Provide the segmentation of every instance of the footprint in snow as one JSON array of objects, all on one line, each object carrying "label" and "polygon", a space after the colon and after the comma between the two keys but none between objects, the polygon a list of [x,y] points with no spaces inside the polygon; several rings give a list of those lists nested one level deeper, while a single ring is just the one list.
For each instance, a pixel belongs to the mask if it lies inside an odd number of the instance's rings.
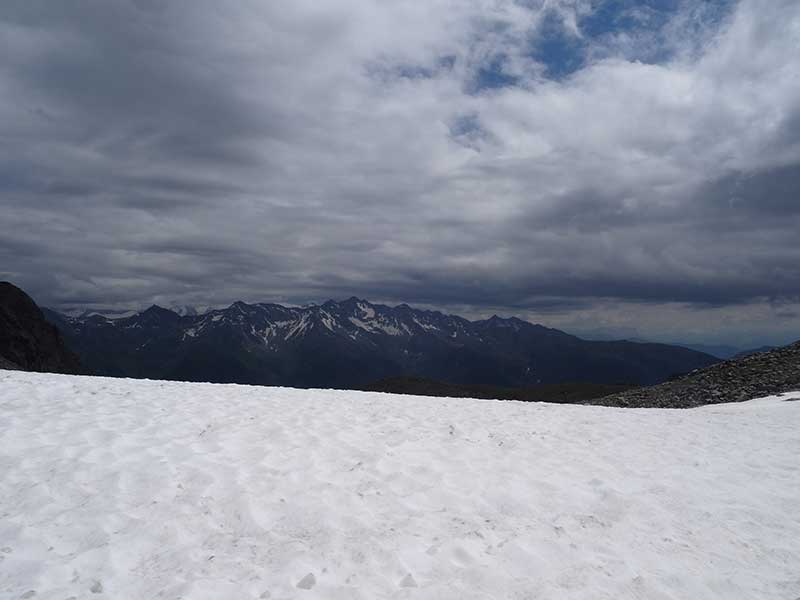
[{"label": "footprint in snow", "polygon": [[313,573],[309,573],[299,581],[296,586],[297,588],[304,589],[308,590],[314,587],[316,583],[316,579]]},{"label": "footprint in snow", "polygon": [[418,587],[417,583],[413,577],[411,573],[407,573],[404,578],[400,581],[399,586],[408,588],[411,587]]}]

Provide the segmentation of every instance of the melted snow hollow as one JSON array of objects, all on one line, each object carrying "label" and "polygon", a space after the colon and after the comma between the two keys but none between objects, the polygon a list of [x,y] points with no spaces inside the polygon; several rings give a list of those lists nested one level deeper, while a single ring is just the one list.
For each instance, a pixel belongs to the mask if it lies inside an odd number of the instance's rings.
[{"label": "melted snow hollow", "polygon": [[399,396],[385,394],[95,378],[0,371],[0,598],[250,599],[269,598],[406,598],[759,599],[794,600],[800,595],[800,403],[800,394],[690,410],[644,410]]}]

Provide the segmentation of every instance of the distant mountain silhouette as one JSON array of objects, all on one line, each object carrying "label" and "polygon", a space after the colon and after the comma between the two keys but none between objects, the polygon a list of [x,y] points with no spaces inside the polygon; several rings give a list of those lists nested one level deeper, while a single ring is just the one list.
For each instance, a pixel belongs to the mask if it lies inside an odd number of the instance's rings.
[{"label": "distant mountain silhouette", "polygon": [[755,354],[764,352],[768,352],[777,348],[776,346],[766,345],[761,347],[745,350],[740,352],[735,355],[734,358],[741,358],[749,356]]},{"label": "distant mountain silhouette", "polygon": [[420,377],[448,383],[519,387],[548,383],[572,382],[650,384],[716,362],[715,357],[688,349],[661,344],[642,344],[625,341],[589,341],[515,318],[472,321],[434,311],[416,310],[405,304],[391,308],[355,298],[303,308],[237,302],[225,309],[183,316],[155,305],[130,317],[112,319],[92,312],[73,318],[47,310],[48,318],[57,325],[88,367],[96,374],[119,376],[308,387],[358,388],[383,378],[401,376]]},{"label": "distant mountain silhouette", "polygon": [[78,373],[81,369],[78,357],[67,348],[57,328],[46,321],[42,312],[32,299],[23,291],[9,282],[0,282],[0,368],[46,372],[69,373]]},{"label": "distant mountain silhouette", "polygon": [[676,345],[684,347],[711,355],[721,359],[728,359],[734,357],[743,351],[739,348],[725,345],[697,344],[685,344],[681,343]]}]

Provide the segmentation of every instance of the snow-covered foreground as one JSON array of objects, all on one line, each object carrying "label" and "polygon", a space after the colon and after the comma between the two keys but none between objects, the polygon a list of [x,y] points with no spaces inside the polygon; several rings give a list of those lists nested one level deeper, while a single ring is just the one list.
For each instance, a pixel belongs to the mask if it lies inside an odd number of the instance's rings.
[{"label": "snow-covered foreground", "polygon": [[688,411],[639,410],[396,396],[380,394],[89,378],[0,371],[0,598],[170,598],[412,598],[759,599],[794,600],[800,596],[800,401],[785,401],[800,394]]}]

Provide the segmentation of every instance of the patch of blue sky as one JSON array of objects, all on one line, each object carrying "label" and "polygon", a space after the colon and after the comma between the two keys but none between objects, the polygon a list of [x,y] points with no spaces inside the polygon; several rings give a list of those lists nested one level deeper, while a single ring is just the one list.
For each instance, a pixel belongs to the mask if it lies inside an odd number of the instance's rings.
[{"label": "patch of blue sky", "polygon": [[547,12],[532,39],[529,56],[544,66],[546,77],[557,80],[562,79],[583,68],[600,47],[612,55],[615,49],[613,41],[615,37],[649,38],[652,43],[642,44],[631,54],[624,55],[626,59],[652,63],[665,63],[673,57],[674,47],[666,37],[669,33],[667,29],[672,20],[682,12],[695,14],[696,20],[688,20],[688,27],[694,27],[697,34],[705,33],[721,23],[734,7],[738,0],[596,0],[591,9],[578,22],[580,36],[568,31],[556,11]]},{"label": "patch of blue sky", "polygon": [[486,90],[498,89],[515,85],[518,83],[518,77],[510,73],[505,70],[506,56],[501,54],[495,56],[488,62],[478,68],[475,74],[472,91],[476,92]]},{"label": "patch of blue sky", "polygon": [[480,152],[482,143],[492,138],[491,134],[482,127],[478,114],[470,113],[457,116],[450,124],[450,137],[457,143],[463,146]]},{"label": "patch of blue sky", "polygon": [[400,79],[430,79],[438,76],[453,69],[456,63],[456,57],[453,55],[444,55],[437,58],[434,64],[425,65],[413,64],[395,64],[379,62],[375,62],[367,64],[367,71],[371,77],[377,78],[389,81]]},{"label": "patch of blue sky", "polygon": [[681,6],[687,4],[679,0],[601,0],[593,4],[593,10],[585,15],[580,22],[581,33],[588,38],[594,38],[610,33],[640,31],[658,31],[680,10]]},{"label": "patch of blue sky", "polygon": [[544,17],[534,38],[535,40],[530,50],[530,57],[544,65],[546,76],[553,79],[560,79],[578,70],[584,66],[586,58],[586,40],[573,34],[566,29],[560,17],[555,12],[548,12]]},{"label": "patch of blue sky", "polygon": [[450,134],[455,137],[462,136],[467,136],[476,134],[482,132],[479,119],[476,114],[465,114],[455,118],[450,127]]},{"label": "patch of blue sky", "polygon": [[[675,56],[677,45],[672,36],[700,37],[709,35],[731,12],[739,0],[593,0],[591,10],[583,14],[577,22],[579,36],[567,28],[557,10],[548,10],[531,36],[528,47],[520,49],[520,54],[542,65],[542,73],[547,79],[561,80],[584,68],[594,60],[613,56],[653,64],[664,64]],[[465,85],[466,92],[470,94],[489,92],[522,84],[521,75],[510,68],[512,62],[506,53],[490,53],[481,64],[472,64],[471,75]],[[387,80],[434,78],[452,72],[458,61],[455,55],[445,55],[426,65],[373,63],[368,69],[371,76]],[[509,24],[498,21],[485,23],[475,40],[483,43],[493,36],[502,38]],[[671,26],[681,15],[681,29],[679,33]]]}]

